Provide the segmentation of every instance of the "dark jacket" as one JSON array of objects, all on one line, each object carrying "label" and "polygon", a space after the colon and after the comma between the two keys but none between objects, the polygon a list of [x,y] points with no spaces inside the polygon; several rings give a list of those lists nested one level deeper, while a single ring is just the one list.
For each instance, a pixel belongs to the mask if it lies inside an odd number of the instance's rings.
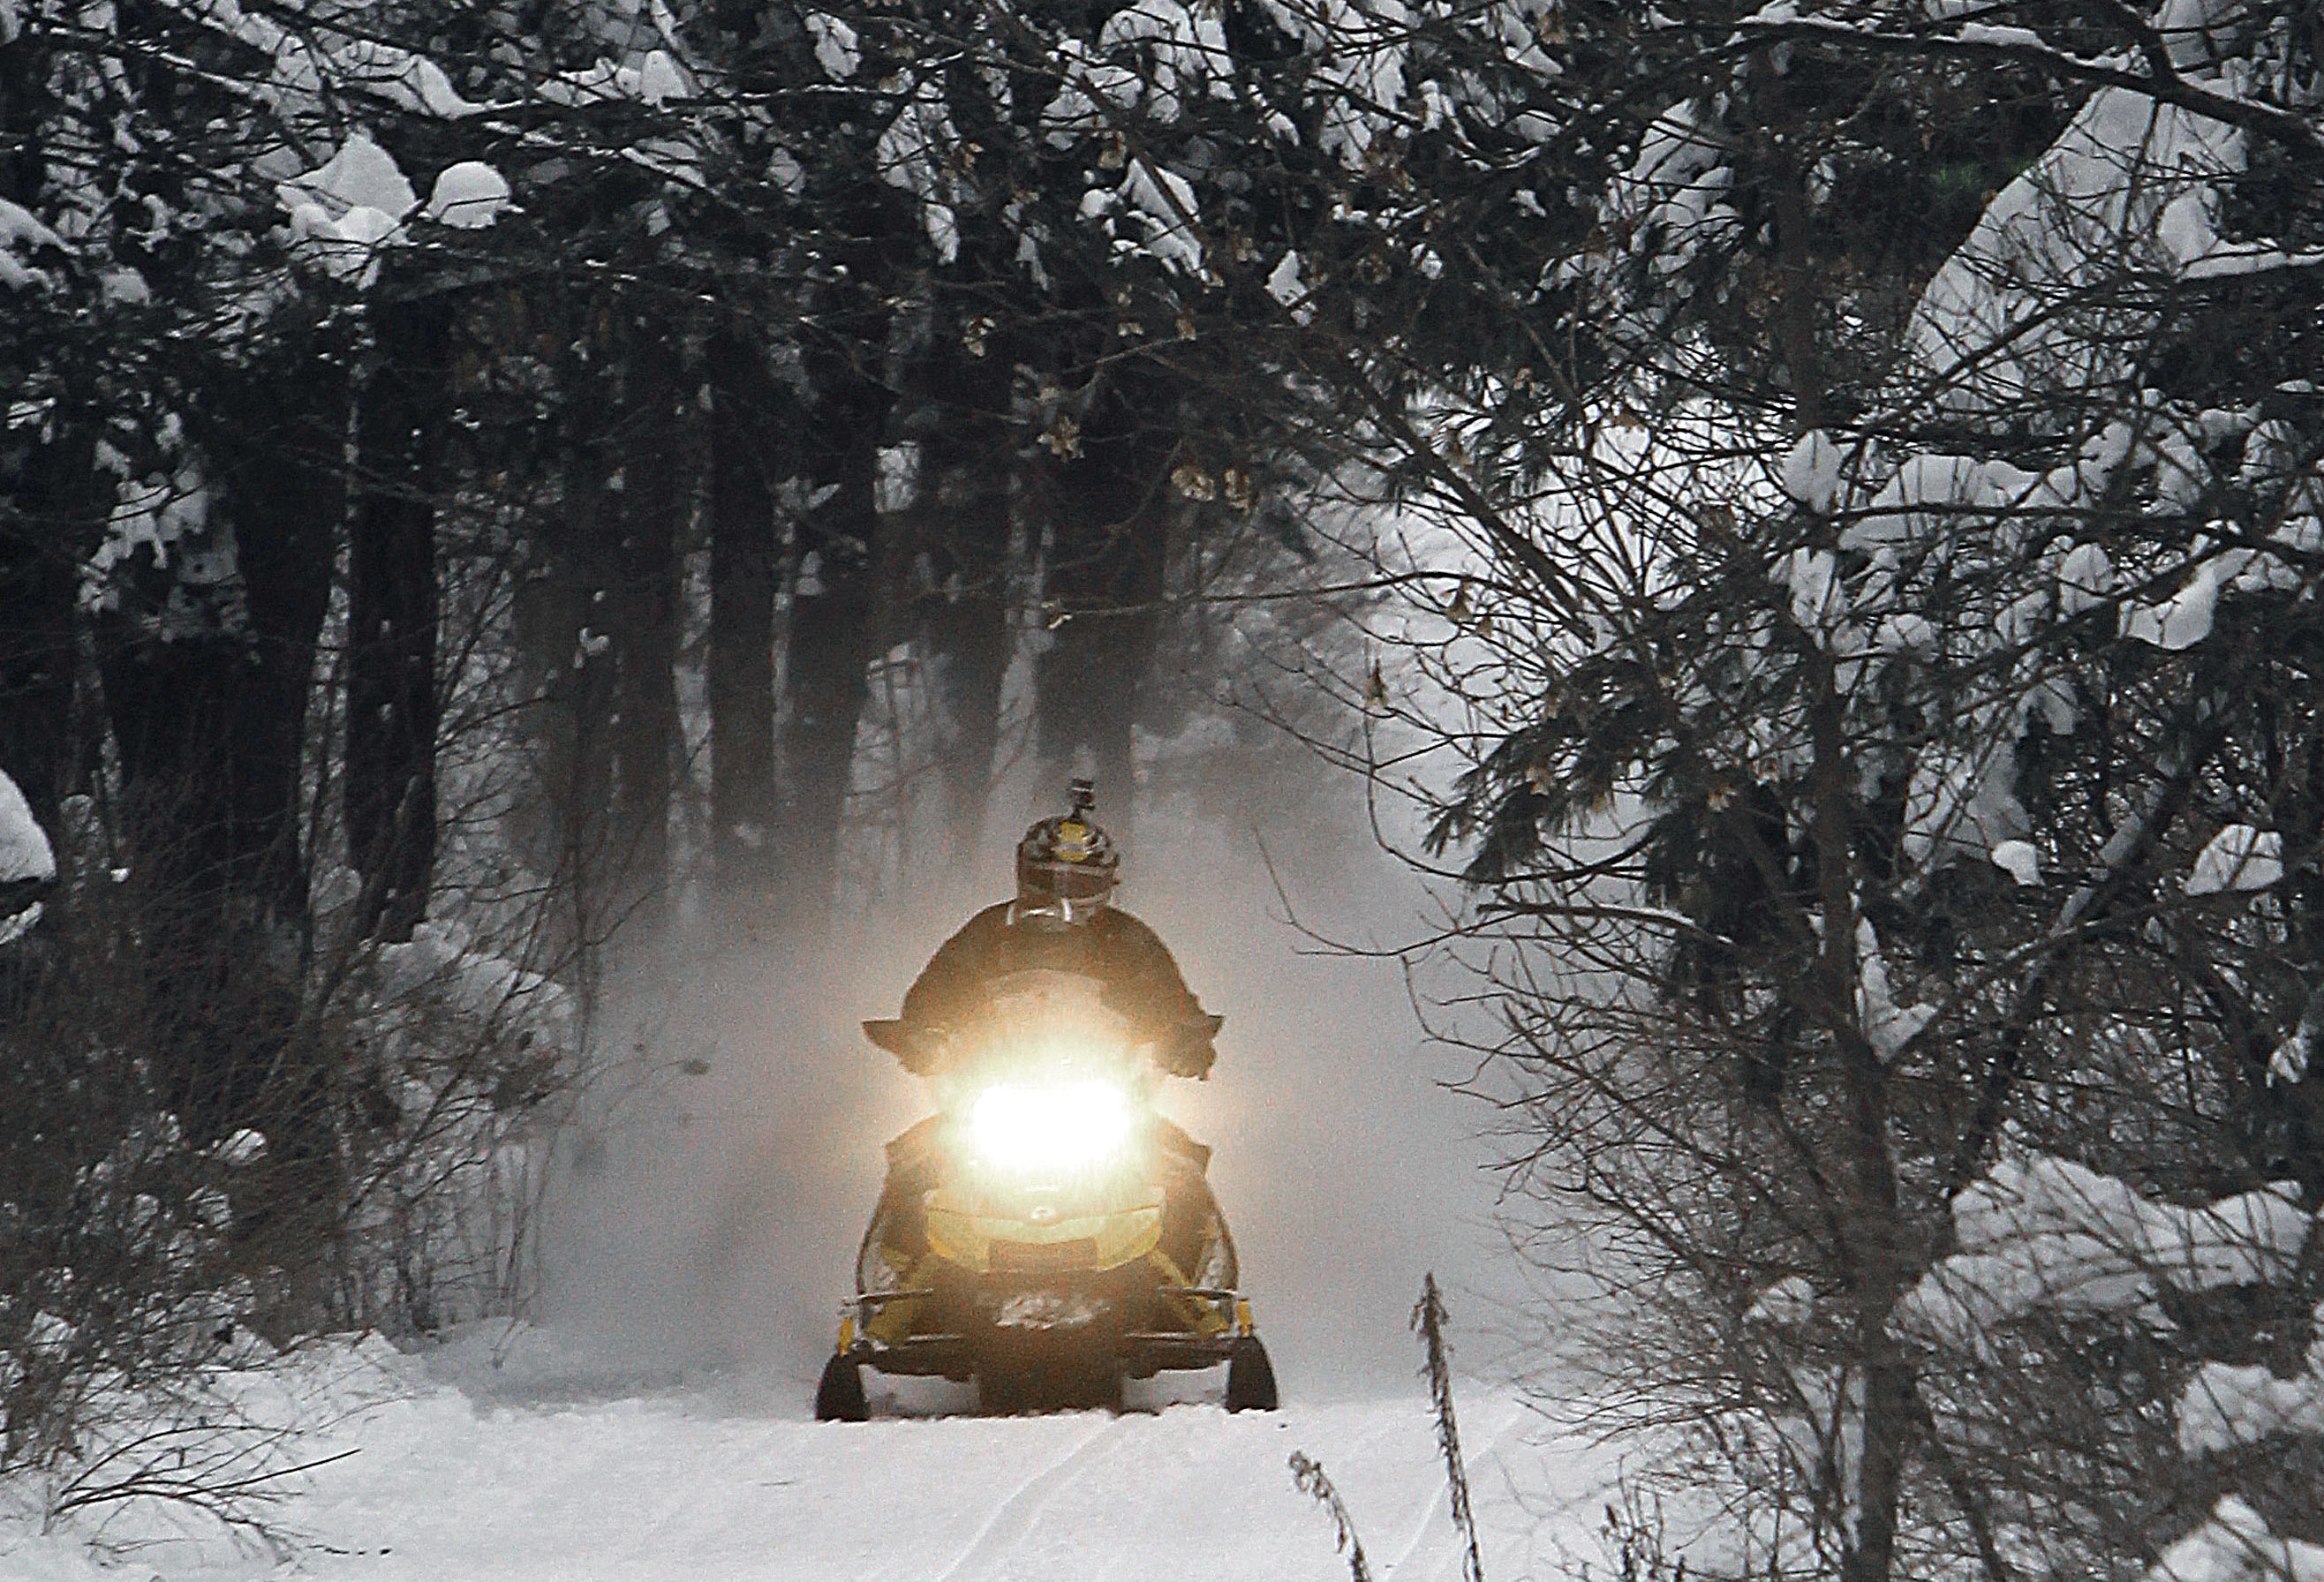
[{"label": "dark jacket", "polygon": [[1130,915],[1108,906],[1085,924],[1054,929],[1010,924],[1010,902],[982,909],[940,947],[906,994],[901,1020],[908,1029],[956,1028],[974,1021],[985,1008],[988,985],[1006,974],[1040,969],[1084,974],[1102,982],[1102,1003],[1128,1020],[1139,1038],[1155,1041],[1157,1063],[1174,1075],[1204,1077],[1216,1058],[1212,1041],[1221,1019],[1207,1015],[1184,981],[1170,952],[1152,929]]}]

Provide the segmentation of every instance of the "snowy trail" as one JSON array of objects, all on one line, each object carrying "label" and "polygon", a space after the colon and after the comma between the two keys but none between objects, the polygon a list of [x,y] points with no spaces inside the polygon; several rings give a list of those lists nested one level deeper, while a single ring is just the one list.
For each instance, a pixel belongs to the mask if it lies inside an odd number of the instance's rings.
[{"label": "snowy trail", "polygon": [[[1386,1575],[1418,1575],[1412,1562],[1420,1558],[1424,1563],[1433,1543],[1441,1562],[1426,1573],[1432,1577],[1440,1575],[1458,1576],[1460,1569],[1460,1543],[1452,1522],[1450,1491],[1440,1479],[1418,1523],[1395,1559],[1387,1568]],[[1462,1447],[1464,1467],[1471,1468],[1483,1465],[1502,1465],[1504,1454],[1520,1440],[1530,1419],[1515,1403],[1497,1399],[1489,1403],[1502,1418],[1491,1433],[1481,1458],[1466,1441]]]},{"label": "snowy trail", "polygon": [[[0,1519],[0,1577],[11,1582],[245,1582],[300,1576],[323,1582],[1177,1582],[1197,1574],[1251,1582],[1336,1582],[1349,1574],[1325,1514],[1294,1489],[1286,1460],[1296,1449],[1322,1460],[1354,1515],[1379,1578],[1420,1582],[1460,1574],[1426,1403],[1420,1397],[1292,1404],[1277,1413],[1230,1416],[1213,1404],[1007,1420],[895,1417],[852,1426],[808,1421],[803,1382],[727,1373],[645,1391],[512,1357],[500,1372],[469,1358],[405,1357],[374,1343],[337,1356],[329,1379],[308,1381],[309,1400],[335,1403],[346,1415],[301,1443],[300,1456],[360,1453],[306,1475],[266,1516],[277,1538],[259,1544],[153,1512],[120,1512],[103,1531],[119,1563],[101,1567],[86,1553],[88,1528],[43,1538]],[[1603,1458],[1557,1435],[1512,1394],[1467,1384],[1461,1403],[1489,1577],[1560,1577],[1563,1558],[1595,1556],[1591,1530],[1609,1471]]]},{"label": "snowy trail", "polygon": [[992,1513],[959,1557],[943,1571],[937,1582],[962,1582],[1005,1558],[1031,1533],[1041,1514],[1060,1493],[1077,1464],[1104,1436],[1122,1432],[1122,1420],[1093,1420],[1088,1432],[1047,1467],[1025,1480]]}]

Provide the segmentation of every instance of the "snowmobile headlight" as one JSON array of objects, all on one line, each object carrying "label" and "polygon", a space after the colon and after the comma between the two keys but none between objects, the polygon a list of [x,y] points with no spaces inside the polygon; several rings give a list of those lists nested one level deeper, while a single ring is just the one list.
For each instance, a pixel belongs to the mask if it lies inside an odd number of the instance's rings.
[{"label": "snowmobile headlight", "polygon": [[986,1163],[1014,1172],[1087,1170],[1112,1159],[1130,1139],[1135,1118],[1130,1094],[1120,1083],[1103,1080],[1084,1080],[1050,1085],[1001,1084],[986,1090],[974,1099],[970,1111],[971,1137],[977,1155]]}]

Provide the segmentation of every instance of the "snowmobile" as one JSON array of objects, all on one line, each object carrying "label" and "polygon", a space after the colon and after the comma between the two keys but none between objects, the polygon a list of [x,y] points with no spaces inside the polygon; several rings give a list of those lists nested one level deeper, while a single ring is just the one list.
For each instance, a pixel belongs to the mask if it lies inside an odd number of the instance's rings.
[{"label": "snowmobile", "polygon": [[[940,1057],[907,1062],[932,1073],[937,1111],[888,1144],[889,1177],[858,1252],[854,1296],[844,1302],[836,1347],[823,1373],[815,1406],[818,1420],[862,1421],[869,1416],[862,1369],[975,1382],[982,1411],[1001,1413],[1075,1406],[1120,1409],[1125,1379],[1225,1364],[1228,1410],[1274,1410],[1278,1391],[1248,1301],[1239,1292],[1235,1246],[1204,1176],[1210,1152],[1152,1108],[1159,1072],[1122,1021],[1101,1006],[1094,980],[1043,970],[1015,974],[992,987],[985,1025],[945,1038]],[[903,1058],[910,1035],[898,1022],[865,1022],[872,1042]]]}]

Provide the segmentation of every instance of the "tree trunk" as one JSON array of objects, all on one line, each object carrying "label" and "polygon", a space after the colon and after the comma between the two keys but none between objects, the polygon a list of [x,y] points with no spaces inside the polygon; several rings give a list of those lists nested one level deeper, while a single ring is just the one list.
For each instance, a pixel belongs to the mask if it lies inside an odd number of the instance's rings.
[{"label": "tree trunk", "polygon": [[328,607],[333,564],[347,503],[344,452],[348,394],[343,364],[318,363],[311,400],[299,404],[299,427],[282,436],[283,445],[253,446],[244,465],[224,475],[239,550],[252,650],[232,746],[239,863],[235,888],[263,896],[304,934],[309,930],[308,856],[302,842],[301,775],[317,644]]},{"label": "tree trunk", "polygon": [[363,880],[360,927],[372,937],[405,941],[426,912],[438,837],[435,768],[438,710],[435,671],[438,602],[433,485],[449,357],[451,311],[442,299],[378,300],[374,308],[375,361],[361,394],[358,424],[359,488],[351,529],[346,764],[344,800],[350,860]]},{"label": "tree trunk", "polygon": [[674,671],[680,631],[678,533],[688,501],[677,416],[676,347],[650,341],[632,346],[624,402],[620,488],[612,492],[614,574],[603,602],[615,672],[609,735],[614,779],[611,835],[620,909],[627,924],[654,932],[668,884],[669,808],[679,731]]},{"label": "tree trunk", "polygon": [[938,583],[923,604],[922,624],[930,653],[935,699],[945,730],[939,768],[945,796],[947,838],[955,875],[964,874],[979,857],[993,780],[1003,684],[1014,646],[1006,594],[1010,502],[1006,473],[994,464],[970,462],[945,479],[940,501],[956,551],[936,560]]},{"label": "tree trunk", "polygon": [[932,689],[943,731],[939,772],[944,789],[947,842],[955,878],[964,877],[978,858],[991,787],[1002,687],[1013,647],[1007,600],[1012,510],[1012,460],[1009,424],[1009,363],[998,355],[973,361],[957,353],[935,361],[929,380],[937,395],[922,443],[922,494],[916,514],[918,547],[927,557],[931,585],[919,605],[918,622],[930,658]]},{"label": "tree trunk", "polygon": [[[260,938],[271,944],[294,934],[302,961],[314,943],[302,805],[304,748],[317,644],[327,610],[333,569],[348,503],[345,454],[349,394],[345,362],[316,360],[303,368],[287,420],[271,434],[255,419],[260,412],[281,409],[282,389],[261,385],[239,392],[256,433],[237,446],[229,438],[212,447],[226,469],[220,478],[235,530],[248,627],[248,653],[235,664],[226,752],[233,832],[230,887],[237,897],[254,897]],[[291,1270],[313,1269],[337,1229],[346,1200],[336,1096],[342,1076],[327,1052],[299,1034],[303,985],[263,960],[243,959],[222,972],[220,1026],[253,1045],[225,1100],[220,1123],[253,1124],[271,1139],[268,1155],[250,1176],[237,1214],[236,1237],[260,1258]],[[295,1281],[300,1321],[311,1321],[326,1296],[318,1275]],[[254,957],[249,935],[231,926],[220,935],[224,948]],[[256,1085],[254,1103],[240,1096],[245,1083]]]},{"label": "tree trunk", "polygon": [[[313,357],[287,371],[278,365],[244,378],[212,373],[205,420],[195,434],[213,489],[205,556],[182,544],[168,567],[141,561],[97,631],[108,713],[119,754],[129,879],[122,896],[139,949],[156,1075],[193,1143],[202,1145],[243,1126],[269,1136],[267,1158],[236,1213],[236,1239],[282,1267],[310,1266],[343,1205],[332,1095],[336,1073],[297,1037],[303,988],[280,947],[309,943],[300,776],[311,668],[345,509],[346,380],[337,365]],[[193,606],[215,617],[189,630],[166,617]],[[230,544],[235,576],[217,581]]]},{"label": "tree trunk", "polygon": [[1135,428],[1119,437],[1086,438],[1084,455],[1056,467],[1048,501],[1051,526],[1043,593],[1059,623],[1036,672],[1036,702],[1042,759],[1055,772],[1092,774],[1096,780],[1101,818],[1119,840],[1127,841],[1136,795],[1132,729],[1159,637],[1169,530],[1166,444]]},{"label": "tree trunk", "polygon": [[72,421],[52,443],[34,447],[8,483],[8,502],[0,510],[0,768],[20,786],[36,819],[52,833],[58,829],[59,805],[72,790],[76,752],[72,731],[75,676],[75,614],[80,567],[98,540],[109,500],[108,479],[95,471],[93,422]]},{"label": "tree trunk", "polygon": [[601,897],[612,784],[608,729],[613,670],[596,595],[604,587],[603,541],[612,508],[608,455],[586,436],[563,458],[560,514],[535,529],[521,569],[512,612],[513,637],[529,680],[526,729],[532,794],[514,812],[514,840],[542,893],[535,959],[586,989],[595,970],[594,949],[605,932]]},{"label": "tree trunk", "polygon": [[[308,878],[301,846],[300,774],[310,677],[346,498],[342,459],[348,391],[337,365],[311,358],[287,378],[213,376],[209,421],[195,430],[213,495],[205,554],[181,545],[173,566],[142,566],[101,627],[99,648],[110,717],[126,786],[140,806],[151,860],[162,865],[170,891],[213,906],[228,894],[261,904],[271,924],[304,927]],[[193,601],[216,611],[187,630],[167,612]],[[199,561],[208,562],[199,581],[189,581]]]},{"label": "tree trunk", "polygon": [[[1829,654],[1817,653],[1808,673],[1815,699],[1811,716],[1821,951],[1814,972],[1815,1009],[1832,1036],[1840,1069],[1838,1267],[1846,1273],[1853,1313],[1853,1362],[1864,1377],[1853,1529],[1843,1536],[1841,1582],[1886,1582],[1892,1568],[1916,1419],[1911,1364],[1887,1329],[1915,1262],[1893,1150],[1887,1072],[1863,1029],[1858,1002],[1862,967],[1857,952],[1857,868],[1848,842],[1856,777],[1847,749],[1842,698]],[[1844,1485],[1830,1492],[1844,1509],[1849,1494]]]},{"label": "tree trunk", "polygon": [[772,489],[783,473],[776,390],[751,341],[732,332],[714,339],[708,353],[714,402],[710,423],[710,629],[706,685],[711,722],[713,851],[717,886],[725,897],[746,910],[765,905],[770,886],[770,836],[776,822],[774,765],[775,699],[773,650],[779,547]]},{"label": "tree trunk", "polygon": [[787,707],[779,740],[784,796],[777,852],[783,923],[809,939],[820,937],[828,921],[838,876],[836,860],[857,728],[868,694],[866,667],[876,651],[876,488],[880,445],[891,397],[885,389],[846,369],[813,370],[816,400],[807,422],[812,484],[822,501],[808,510],[801,526],[786,665]]}]

